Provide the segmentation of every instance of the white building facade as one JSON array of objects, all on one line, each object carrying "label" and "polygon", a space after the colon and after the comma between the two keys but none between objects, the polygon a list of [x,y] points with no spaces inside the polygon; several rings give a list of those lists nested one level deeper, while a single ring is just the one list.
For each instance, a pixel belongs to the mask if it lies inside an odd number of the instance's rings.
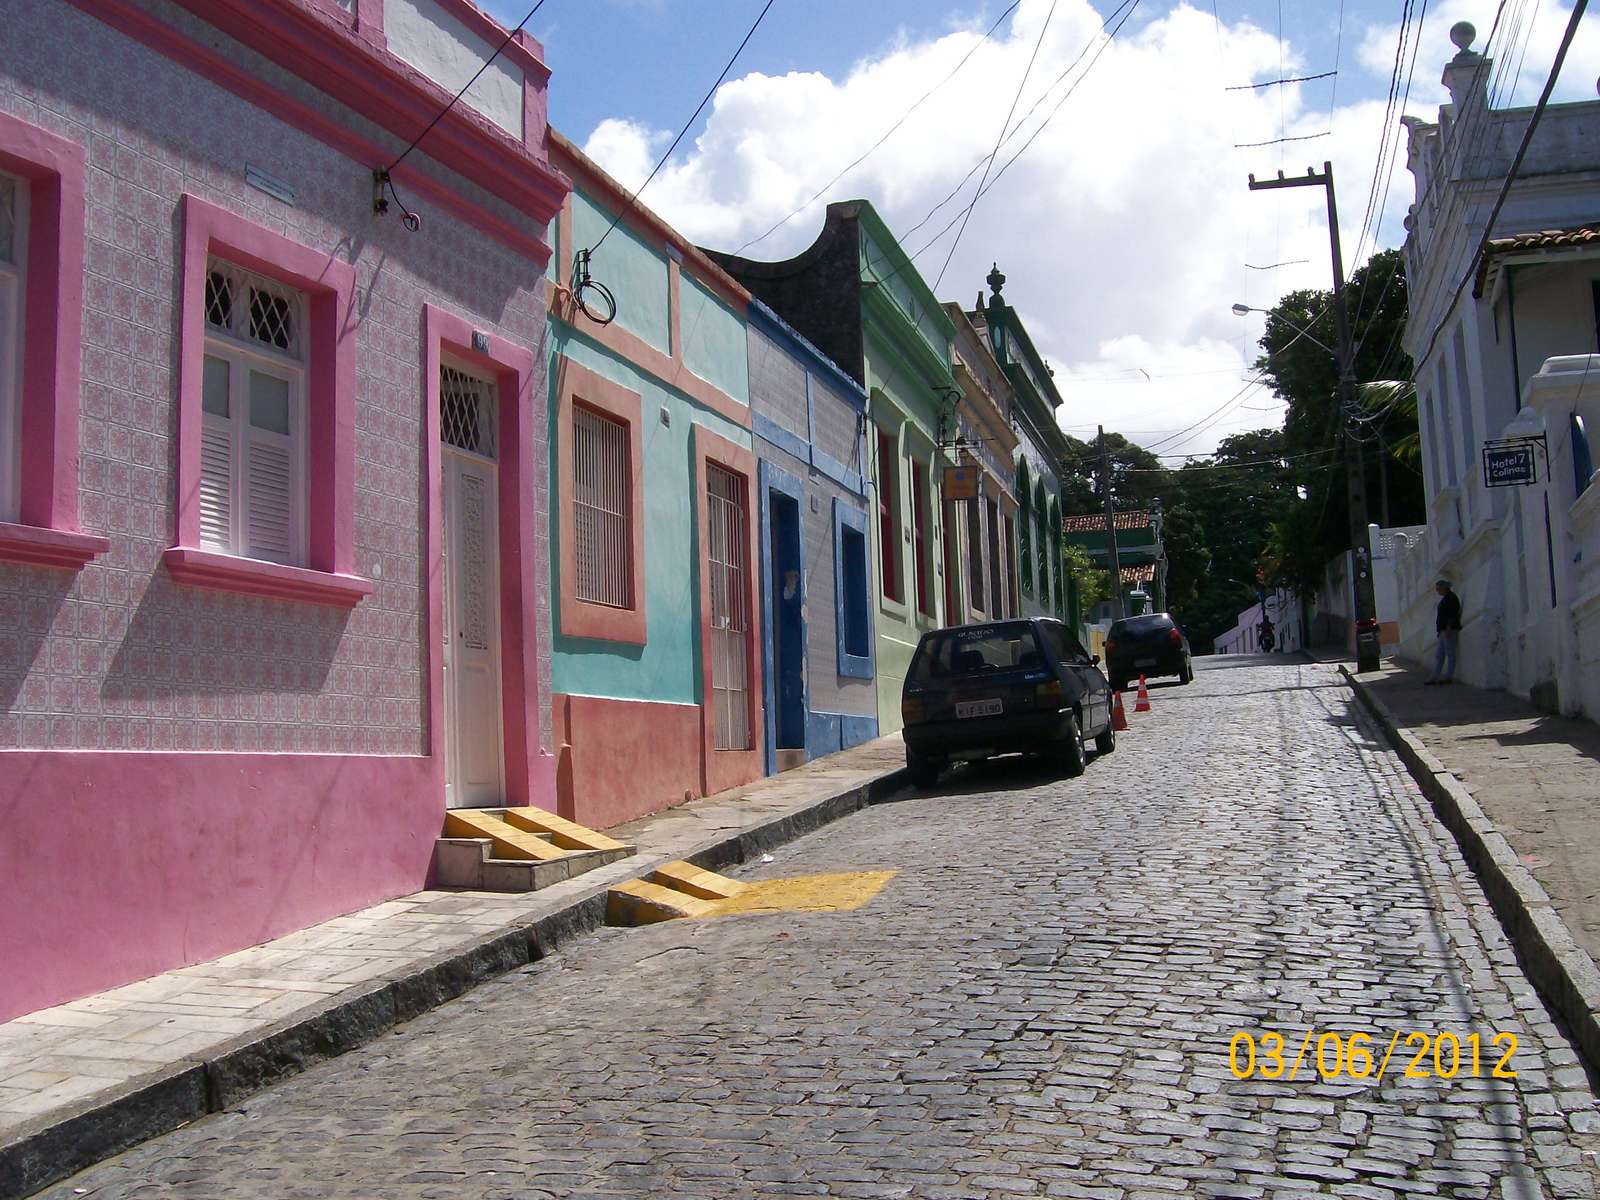
[{"label": "white building facade", "polygon": [[[1600,488],[1593,487],[1592,440],[1600,434],[1600,101],[1548,105],[1504,205],[1485,228],[1533,113],[1531,108],[1495,109],[1487,98],[1493,63],[1468,49],[1473,31],[1463,24],[1451,32],[1461,50],[1446,66],[1443,80],[1452,97],[1433,125],[1410,117],[1408,165],[1417,186],[1404,249],[1411,307],[1404,341],[1415,370],[1428,517],[1424,530],[1397,540],[1392,548],[1401,656],[1430,662],[1434,647],[1435,579],[1450,579],[1464,605],[1458,678],[1478,686],[1509,689],[1554,711],[1600,716]],[[1484,477],[1485,446],[1520,439],[1530,450],[1537,482],[1493,487]]]}]

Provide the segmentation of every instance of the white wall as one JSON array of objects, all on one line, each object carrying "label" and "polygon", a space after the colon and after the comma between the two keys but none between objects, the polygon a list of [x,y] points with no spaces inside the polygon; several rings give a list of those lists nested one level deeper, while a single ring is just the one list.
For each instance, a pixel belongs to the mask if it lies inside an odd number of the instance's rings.
[{"label": "white wall", "polygon": [[[384,0],[384,31],[389,50],[453,96],[496,50],[433,0]],[[523,72],[502,57],[490,65],[463,96],[462,101],[521,141],[524,135]]]}]

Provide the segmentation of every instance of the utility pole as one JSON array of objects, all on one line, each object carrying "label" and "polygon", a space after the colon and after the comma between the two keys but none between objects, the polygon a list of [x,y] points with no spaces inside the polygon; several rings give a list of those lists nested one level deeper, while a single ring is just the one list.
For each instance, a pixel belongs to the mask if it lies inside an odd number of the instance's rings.
[{"label": "utility pole", "polygon": [[1325,161],[1321,174],[1311,167],[1304,176],[1286,178],[1280,170],[1276,180],[1257,181],[1253,173],[1247,181],[1250,191],[1312,186],[1325,188],[1333,274],[1333,305],[1336,329],[1340,412],[1346,451],[1346,481],[1354,570],[1357,666],[1360,673],[1379,669],[1380,645],[1369,544],[1367,499],[1361,449],[1352,418],[1358,404],[1354,365],[1354,353],[1345,296],[1345,282],[1331,162]]},{"label": "utility pole", "polygon": [[1114,616],[1119,620],[1126,617],[1121,585],[1119,552],[1115,525],[1114,506],[1111,483],[1111,460],[1103,426],[1098,426],[1098,437],[1100,452],[1100,475],[1101,491],[1104,502],[1109,564]]}]

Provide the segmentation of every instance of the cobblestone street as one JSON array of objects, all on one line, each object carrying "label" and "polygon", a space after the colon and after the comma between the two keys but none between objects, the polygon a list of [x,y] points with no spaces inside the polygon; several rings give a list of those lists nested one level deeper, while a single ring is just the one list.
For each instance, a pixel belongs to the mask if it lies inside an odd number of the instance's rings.
[{"label": "cobblestone street", "polygon": [[[1574,1199],[1594,1196],[1600,1113],[1582,1067],[1524,978],[1486,901],[1415,788],[1330,666],[1234,663],[1202,669],[1191,687],[1159,687],[1116,753],[1066,781],[1024,764],[996,763],[948,777],[938,792],[875,807],[786,848],[752,876],[891,869],[899,872],[873,902],[855,912],[741,916],[605,931],[538,965],[488,984],[375,1043],[46,1191],[49,1197],[482,1197],[822,1195],[876,1197],[1435,1196]],[[1482,1034],[1486,1077],[1495,1033],[1516,1033],[1515,1078],[1404,1079],[1398,1050],[1383,1082],[1320,1081],[1308,1059],[1294,1080],[1235,1079],[1227,1055],[1235,1032],[1282,1032],[1291,1061],[1307,1029],[1372,1033],[1377,1059],[1395,1032]]]}]

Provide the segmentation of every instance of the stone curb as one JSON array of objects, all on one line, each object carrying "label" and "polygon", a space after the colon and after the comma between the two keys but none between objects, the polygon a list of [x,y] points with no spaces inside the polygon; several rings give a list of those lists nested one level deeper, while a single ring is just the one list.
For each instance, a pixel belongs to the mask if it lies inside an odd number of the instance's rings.
[{"label": "stone curb", "polygon": [[1364,706],[1384,730],[1443,825],[1452,833],[1507,933],[1530,980],[1566,1026],[1589,1070],[1600,1073],[1600,969],[1576,941],[1541,885],[1459,780],[1396,719],[1385,704],[1346,666],[1339,668]]},{"label": "stone curb", "polygon": [[[574,895],[552,913],[509,925],[463,948],[428,958],[282,1021],[126,1083],[113,1094],[102,1093],[15,1127],[0,1145],[0,1200],[20,1200],[100,1161],[212,1113],[235,1106],[249,1095],[328,1059],[341,1055],[497,976],[540,959],[604,923],[610,881]],[[680,856],[625,861],[636,868],[629,877],[647,874],[663,863],[680,857],[712,871],[743,863],[893,795],[909,783],[902,767],[792,811],[716,837]]]}]

